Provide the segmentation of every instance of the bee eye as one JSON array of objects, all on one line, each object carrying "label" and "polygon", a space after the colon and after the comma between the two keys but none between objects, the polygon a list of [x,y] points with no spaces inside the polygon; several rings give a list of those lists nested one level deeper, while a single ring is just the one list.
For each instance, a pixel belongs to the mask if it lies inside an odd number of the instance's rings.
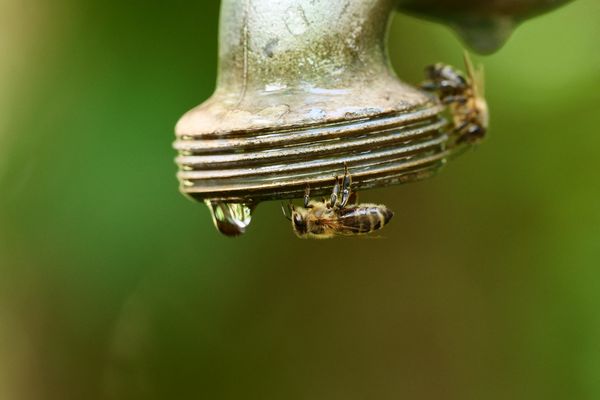
[{"label": "bee eye", "polygon": [[474,125],[469,129],[469,133],[472,135],[477,136],[482,136],[486,133],[485,128],[482,127],[478,125]]},{"label": "bee eye", "polygon": [[300,214],[295,213],[293,217],[293,221],[295,229],[300,233],[305,233],[306,231],[306,223]]}]

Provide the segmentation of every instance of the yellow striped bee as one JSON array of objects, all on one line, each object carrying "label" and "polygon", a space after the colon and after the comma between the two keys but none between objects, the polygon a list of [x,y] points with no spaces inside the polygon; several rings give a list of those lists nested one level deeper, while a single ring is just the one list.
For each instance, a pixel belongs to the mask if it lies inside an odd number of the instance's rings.
[{"label": "yellow striped bee", "polygon": [[425,71],[427,79],[421,86],[424,90],[436,92],[441,102],[448,105],[453,118],[454,132],[458,135],[457,142],[475,143],[483,139],[488,130],[489,120],[488,108],[484,96],[483,71],[481,67],[475,72],[467,52],[464,52],[464,60],[467,71],[466,76],[449,65],[438,63],[427,67]]},{"label": "yellow striped bee", "polygon": [[383,228],[392,218],[393,212],[384,205],[368,204],[348,204],[356,201],[356,195],[350,191],[351,179],[346,166],[342,183],[340,196],[340,181],[337,176],[330,199],[319,202],[310,199],[310,189],[307,185],[304,197],[304,207],[295,207],[292,203],[288,203],[289,217],[283,209],[284,214],[292,223],[294,233],[301,238],[324,239],[340,236],[346,236],[367,234]]}]

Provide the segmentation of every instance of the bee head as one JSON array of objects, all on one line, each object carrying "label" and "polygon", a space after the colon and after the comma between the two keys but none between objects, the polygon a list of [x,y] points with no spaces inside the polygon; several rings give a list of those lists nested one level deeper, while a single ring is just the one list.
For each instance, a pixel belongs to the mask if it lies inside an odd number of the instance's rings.
[{"label": "bee head", "polygon": [[295,232],[298,236],[304,236],[307,232],[306,210],[298,208],[293,211],[291,219],[292,219],[293,228]]},{"label": "bee head", "polygon": [[474,144],[480,141],[485,137],[487,130],[484,126],[473,124],[469,126],[469,127],[465,135],[458,140],[459,143],[465,141],[469,143]]}]

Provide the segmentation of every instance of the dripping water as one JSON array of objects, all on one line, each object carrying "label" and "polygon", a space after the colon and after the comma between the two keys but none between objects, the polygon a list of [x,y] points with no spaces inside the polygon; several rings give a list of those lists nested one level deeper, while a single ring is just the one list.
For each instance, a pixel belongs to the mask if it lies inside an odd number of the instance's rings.
[{"label": "dripping water", "polygon": [[452,27],[460,36],[469,48],[481,54],[491,54],[503,46],[514,30],[521,22],[569,2],[570,0],[502,0],[487,1],[469,0],[396,0],[400,10],[426,18],[436,20]]},{"label": "dripping water", "polygon": [[252,213],[256,205],[255,204],[231,203],[207,200],[205,202],[209,209],[216,229],[225,236],[234,237],[244,234],[252,219]]},{"label": "dripping water", "polygon": [[495,17],[477,18],[465,18],[453,22],[452,26],[465,43],[472,49],[481,54],[490,54],[496,51],[505,44],[518,24],[513,18],[504,16],[493,16]]}]

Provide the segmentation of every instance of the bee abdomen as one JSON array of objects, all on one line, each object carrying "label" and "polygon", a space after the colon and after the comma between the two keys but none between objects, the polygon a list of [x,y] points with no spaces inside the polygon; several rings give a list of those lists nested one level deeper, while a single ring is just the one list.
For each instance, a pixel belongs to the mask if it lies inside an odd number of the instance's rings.
[{"label": "bee abdomen", "polygon": [[341,233],[346,234],[360,234],[369,233],[383,228],[391,219],[393,215],[393,212],[383,205],[357,205],[359,206],[350,207],[340,211],[340,221],[343,228]]}]

